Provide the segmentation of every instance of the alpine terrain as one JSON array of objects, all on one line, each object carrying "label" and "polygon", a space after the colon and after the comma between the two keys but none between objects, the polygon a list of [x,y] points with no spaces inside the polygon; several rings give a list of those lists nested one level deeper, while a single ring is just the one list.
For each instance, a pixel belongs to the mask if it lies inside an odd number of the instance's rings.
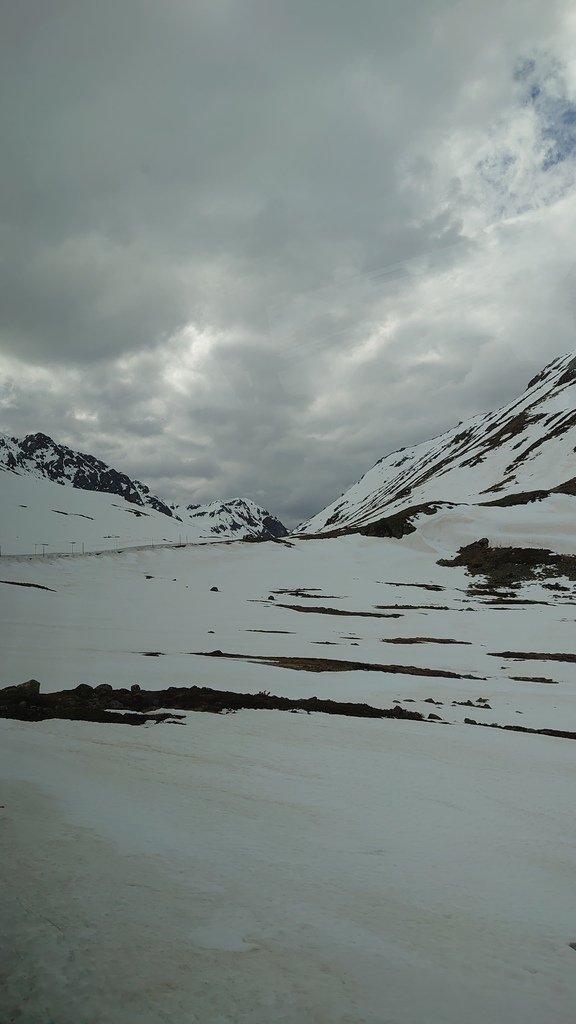
[{"label": "alpine terrain", "polygon": [[475,417],[452,428],[436,438],[385,456],[342,496],[317,515],[299,526],[297,533],[305,535],[335,535],[358,531],[378,536],[401,536],[417,527],[427,517],[447,519],[455,524],[465,519],[471,523],[487,521],[487,509],[521,507],[534,502],[541,503],[541,519],[552,525],[559,510],[574,509],[571,502],[563,502],[558,496],[576,496],[576,358],[573,354],[555,359],[532,380],[522,395],[499,410]]},{"label": "alpine terrain", "polygon": [[288,531],[278,519],[249,499],[239,498],[202,505],[182,505],[170,504],[152,493],[146,485],[107,465],[93,456],[75,451],[42,433],[35,433],[20,439],[0,435],[0,545],[4,554],[34,553],[39,547],[51,551],[97,550],[136,545],[237,538],[270,539],[285,536]]},{"label": "alpine terrain", "polygon": [[0,1019],[21,1024],[309,1024],[574,1024],[576,1004],[576,819],[573,811],[576,741],[576,357],[552,361],[518,399],[421,444],[385,457],[339,499],[278,543],[251,544],[250,537],[282,534],[281,524],[251,502],[187,508],[168,505],[138,482],[40,435],[3,441],[0,583],[0,821],[8,884],[0,893],[0,942],[3,958]]}]

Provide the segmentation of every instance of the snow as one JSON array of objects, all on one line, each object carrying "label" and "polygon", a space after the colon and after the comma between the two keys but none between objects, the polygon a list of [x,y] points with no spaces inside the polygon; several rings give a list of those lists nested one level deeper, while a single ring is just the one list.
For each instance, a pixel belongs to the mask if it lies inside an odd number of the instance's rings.
[{"label": "snow", "polygon": [[[556,594],[535,583],[522,588],[522,595],[550,603],[497,610],[465,594],[470,580],[463,569],[439,566],[416,534],[399,542],[352,537],[329,541],[191,546],[80,557],[4,559],[2,579],[48,586],[50,590],[0,585],[4,685],[34,676],[49,690],[84,682],[150,686],[199,683],[234,690],[364,700],[383,707],[410,697],[408,707],[437,712],[451,724],[373,721],[248,711],[224,716],[188,714],[185,726],[124,727],[52,721],[35,724],[1,721],[0,767],[4,847],[10,855],[11,885],[2,900],[0,920],[10,982],[4,996],[6,1007],[23,1024],[214,1022],[388,1021],[394,1024],[481,1024],[488,1019],[515,1024],[570,1024],[576,1007],[575,920],[567,892],[576,864],[571,741],[464,726],[464,719],[576,730],[576,693],[572,664],[501,661],[490,650],[573,651],[573,591]],[[477,681],[358,671],[320,674],[189,654],[217,649],[238,653],[301,655],[442,668],[487,677]],[[415,605],[391,619],[304,613],[281,607],[285,603],[374,611],[379,605]],[[423,636],[467,641],[461,645],[389,644],[382,640]],[[557,685],[515,682],[512,675],[551,675]],[[450,703],[487,696],[490,711]],[[317,587],[310,599],[270,592]]]},{"label": "snow", "polygon": [[[417,710],[437,710],[419,702],[429,697],[447,702],[487,696],[495,712],[485,720],[547,728],[576,728],[576,704],[572,664],[559,662],[518,662],[492,657],[498,651],[574,652],[574,584],[560,580],[569,590],[558,595],[536,583],[523,586],[519,599],[546,603],[496,608],[466,594],[470,580],[464,569],[438,566],[435,559],[449,552],[441,546],[433,558],[409,537],[398,542],[356,537],[328,541],[298,541],[293,548],[282,544],[237,544],[137,551],[84,558],[3,559],[2,579],[48,586],[48,590],[0,584],[4,686],[34,676],[49,690],[86,683],[139,684],[145,687],[200,684],[243,692],[266,690],[292,697],[313,696],[366,701],[382,707],[411,696]],[[331,658],[379,664],[411,665],[462,673],[478,678],[457,680],[356,670],[342,673],[305,673],[242,660],[232,661],[196,654],[216,650],[243,655]],[[391,618],[305,613],[282,606],[291,604],[399,616]],[[389,639],[417,637],[457,640],[459,644],[390,644]],[[559,684],[553,688],[509,680],[514,675],[551,677]],[[309,599],[272,592],[285,589],[318,588]],[[450,708],[451,720],[463,720],[470,708]],[[445,589],[431,592],[413,586],[414,580]],[[147,657],[144,652],[161,652],[159,657]]]},{"label": "snow", "polygon": [[553,488],[574,477],[574,451],[576,444],[575,386],[576,374],[568,382],[563,379],[574,364],[574,353],[554,361],[520,398],[495,412],[475,417],[448,430],[441,436],[389,455],[382,459],[338,499],[298,528],[300,534],[311,534],[364,524],[426,502],[453,502],[471,506],[476,510],[482,503],[525,491]]},{"label": "snow", "polygon": [[[575,626],[576,582],[565,577],[535,579],[514,589],[515,605],[478,592],[485,579],[437,561],[483,535],[495,545],[539,546],[574,555],[573,496],[555,493],[531,504],[507,507],[479,505],[480,489],[501,472],[511,453],[497,452],[475,467],[454,466],[436,480],[447,492],[419,490],[419,497],[453,502],[417,519],[417,531],[397,541],[351,535],[328,540],[311,536],[261,544],[215,542],[192,528],[148,508],[138,517],[122,499],[13,473],[2,473],[0,588],[0,687],[36,678],[47,692],[86,683],[151,688],[196,684],[234,691],[338,699],[437,714],[443,721],[395,721],[262,711],[220,715],[184,713],[183,724],[114,725],[52,720],[36,723],[0,720],[0,821],[8,884],[0,894],[1,1020],[30,1024],[458,1024],[572,1024],[576,1016],[576,919],[572,894],[576,860],[576,825],[573,809],[575,743],[570,739],[481,728],[464,721],[576,732]],[[382,515],[382,496],[395,490],[389,467],[415,455],[412,450],[383,459],[344,500],[342,522]],[[527,472],[535,488],[573,476],[573,430],[538,450]],[[569,363],[561,359],[547,369],[513,411],[541,402],[547,415],[569,410],[568,385],[557,384]],[[364,666],[316,673],[249,659],[267,658],[336,659]],[[498,412],[479,419],[478,442],[503,421]],[[418,456],[442,458],[446,439],[420,445]],[[231,529],[220,504],[209,519]]]},{"label": "snow", "polygon": [[114,494],[79,489],[67,484],[60,484],[29,473],[22,475],[3,470],[0,465],[0,547],[2,556],[42,553],[43,547],[47,554],[103,551],[132,546],[149,546],[222,540],[259,532],[265,511],[247,499],[213,503],[199,507],[192,512],[178,508],[182,521],[170,517],[148,506],[135,505]]},{"label": "snow", "polygon": [[573,906],[566,893],[576,866],[571,743],[551,739],[452,729],[448,738],[416,724],[246,713],[232,716],[190,715],[187,727],[156,726],[145,731],[80,723],[0,724],[2,739],[4,844],[11,854],[11,884],[4,896],[1,923],[8,981],[3,997],[9,1013],[16,1004],[23,1024],[94,1022],[117,1024],[196,1021],[299,1024],[303,1021],[481,1024],[488,1020],[519,1024],[571,1024],[576,1001]]}]

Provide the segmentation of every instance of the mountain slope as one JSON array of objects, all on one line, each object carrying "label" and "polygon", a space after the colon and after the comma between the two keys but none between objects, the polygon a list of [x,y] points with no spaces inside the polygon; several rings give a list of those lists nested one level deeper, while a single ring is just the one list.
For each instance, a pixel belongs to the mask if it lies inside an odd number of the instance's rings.
[{"label": "mountain slope", "polygon": [[175,513],[163,500],[150,493],[147,486],[108,466],[103,462],[91,455],[75,451],[67,446],[59,444],[43,433],[26,435],[23,439],[0,436],[0,465],[12,471],[50,480],[60,484],[69,484],[78,489],[114,494],[135,505],[151,507],[170,517]]},{"label": "mountain slope", "polygon": [[475,417],[426,442],[390,454],[382,459],[340,498],[298,528],[297,534],[322,535],[360,531],[398,536],[413,528],[412,520],[422,514],[433,515],[447,506],[512,506],[546,498],[552,494],[576,495],[576,358],[573,354],[555,359],[531,381],[523,395],[496,411]]},{"label": "mountain slope", "polygon": [[200,506],[174,507],[184,526],[201,524],[213,534],[235,536],[241,531],[242,535],[250,535],[256,537],[280,538],[286,536],[288,531],[280,521],[250,499],[237,498],[222,502],[215,502]]},{"label": "mountain slope", "polygon": [[0,436],[0,544],[4,554],[29,553],[43,546],[52,551],[90,550],[142,544],[250,537],[267,539],[285,536],[287,531],[281,522],[251,500],[242,498],[196,506],[171,505],[152,493],[146,485],[108,466],[93,456],[75,451],[54,441],[45,434],[36,433],[21,439]]}]

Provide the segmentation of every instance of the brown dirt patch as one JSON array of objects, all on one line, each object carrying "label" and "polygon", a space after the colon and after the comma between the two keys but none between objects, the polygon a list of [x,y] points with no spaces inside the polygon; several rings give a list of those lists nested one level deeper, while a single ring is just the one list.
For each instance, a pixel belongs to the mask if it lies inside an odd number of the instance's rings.
[{"label": "brown dirt patch", "polygon": [[418,644],[422,643],[427,644],[450,645],[471,645],[471,642],[465,641],[459,641],[452,639],[421,637],[413,637],[409,638],[383,638],[380,642],[392,644]]},{"label": "brown dirt patch", "polygon": [[244,709],[267,710],[302,711],[363,718],[426,721],[421,713],[397,707],[383,709],[362,703],[321,700],[316,697],[293,699],[275,696],[265,692],[246,694],[195,686],[189,687],[170,687],[166,689],[150,691],[115,689],[106,685],[94,688],[83,683],[74,689],[45,694],[40,693],[40,685],[35,679],[26,683],[0,690],[0,717],[25,721],[39,721],[47,719],[79,720],[127,725],[141,725],[147,722],[167,722],[180,724],[184,716],[156,710],[168,707],[189,711],[219,713]]},{"label": "brown dirt patch", "polygon": [[538,580],[542,577],[565,576],[576,581],[576,556],[557,554],[545,548],[491,547],[488,538],[483,538],[460,548],[456,557],[452,559],[439,559],[438,564],[444,566],[464,566],[471,575],[484,575],[491,585],[496,587],[525,581]]},{"label": "brown dirt patch", "polygon": [[[278,602],[275,606],[292,610],[304,613],[314,613],[340,616],[361,617],[384,618],[397,618],[401,615],[388,615],[377,612],[354,611],[320,606],[302,606],[290,604],[286,604]],[[389,606],[392,607],[402,607],[400,606]],[[387,607],[385,606],[376,606],[379,607]]]},{"label": "brown dirt patch", "polygon": [[432,605],[419,605],[403,604],[381,605],[380,604],[375,606],[376,608],[381,609],[415,610],[424,610],[426,611],[431,610],[454,611],[462,611],[462,609],[452,609],[448,606]]},{"label": "brown dirt patch", "polygon": [[249,655],[225,652],[217,650],[208,652],[189,652],[197,656],[212,657],[233,660],[244,660],[258,664],[262,664],[299,671],[322,672],[366,671],[455,679],[468,679],[479,680],[484,677],[457,673],[453,671],[423,667],[359,662],[346,660],[309,657]]},{"label": "brown dirt patch", "polygon": [[549,684],[558,685],[557,681],[554,680],[547,677],[525,677],[511,676],[511,680],[526,682],[532,682],[544,684]]},{"label": "brown dirt patch", "polygon": [[444,591],[446,588],[437,584],[413,583],[415,582],[408,583],[402,582],[380,581],[376,581],[378,584],[396,587],[408,587],[421,589],[438,592]]},{"label": "brown dirt patch", "polygon": [[538,729],[518,726],[506,725],[500,725],[496,723],[485,723],[479,722],[465,717],[464,724],[513,732],[534,734],[538,735],[576,740],[576,732],[550,729]]},{"label": "brown dirt patch", "polygon": [[576,654],[566,653],[546,653],[506,651],[504,652],[487,652],[490,656],[515,660],[543,660],[560,662],[565,663],[576,663]]}]

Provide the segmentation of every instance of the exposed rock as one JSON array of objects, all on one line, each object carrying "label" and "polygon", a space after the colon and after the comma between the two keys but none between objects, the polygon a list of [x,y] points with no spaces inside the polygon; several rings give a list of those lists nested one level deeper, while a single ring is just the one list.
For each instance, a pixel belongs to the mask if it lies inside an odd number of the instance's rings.
[{"label": "exposed rock", "polygon": [[565,576],[576,581],[576,556],[556,554],[545,548],[491,547],[486,537],[460,548],[457,555],[452,559],[439,559],[438,564],[444,566],[463,566],[473,575],[484,575],[492,586],[512,585],[515,583],[538,579],[541,574],[547,577]]},{"label": "exposed rock", "polygon": [[44,433],[27,434],[23,439],[12,438],[0,441],[0,461],[14,471],[30,472],[58,483],[68,482],[78,489],[114,494],[137,506],[149,506],[172,518],[173,513],[170,507],[155,495],[151,494],[147,486],[110,467],[92,455],[76,451],[56,442]]},{"label": "exposed rock", "polygon": [[[23,473],[45,478],[59,484],[69,484],[77,489],[115,494],[134,507],[127,510],[139,517],[148,514],[147,509],[151,509],[183,524],[198,519],[208,534],[238,538],[243,534],[250,540],[277,540],[286,536],[288,532],[285,526],[265,509],[249,499],[241,498],[200,506],[191,504],[186,507],[168,503],[152,493],[147,485],[107,465],[92,455],[74,450],[53,440],[43,432],[26,435],[23,439],[0,435],[0,468],[19,474]],[[69,513],[58,510],[53,510],[62,516]]]},{"label": "exposed rock", "polygon": [[[566,454],[576,444],[576,404],[574,392],[576,381],[576,357],[567,355],[555,359],[534,378],[525,393],[494,412],[474,416],[463,426],[459,424],[436,437],[382,457],[364,476],[321,512],[299,525],[295,532],[299,536],[331,537],[359,532],[368,536],[401,538],[419,528],[422,517],[465,506],[467,516],[482,505],[514,506],[547,499],[549,495],[576,494],[575,478],[563,482],[560,474]],[[482,475],[475,474],[474,466],[483,465]],[[559,475],[554,477],[556,463]]]},{"label": "exposed rock", "polygon": [[81,683],[75,689],[43,694],[39,693],[37,688],[10,687],[0,690],[0,717],[28,721],[40,721],[46,719],[62,719],[120,723],[126,725],[141,725],[148,721],[175,721],[183,717],[157,710],[163,707],[202,712],[221,713],[245,709],[303,711],[363,718],[424,721],[424,716],[415,711],[409,711],[398,706],[386,709],[378,708],[364,703],[342,702],[319,699],[315,697],[293,700],[272,695],[265,691],[255,694],[245,694],[202,687],[169,687],[163,690],[138,690],[122,688],[103,691]]},{"label": "exposed rock", "polygon": [[34,697],[40,693],[40,684],[36,679],[31,679],[27,681],[8,688],[8,690],[13,691],[16,698],[19,699],[24,699]]}]

